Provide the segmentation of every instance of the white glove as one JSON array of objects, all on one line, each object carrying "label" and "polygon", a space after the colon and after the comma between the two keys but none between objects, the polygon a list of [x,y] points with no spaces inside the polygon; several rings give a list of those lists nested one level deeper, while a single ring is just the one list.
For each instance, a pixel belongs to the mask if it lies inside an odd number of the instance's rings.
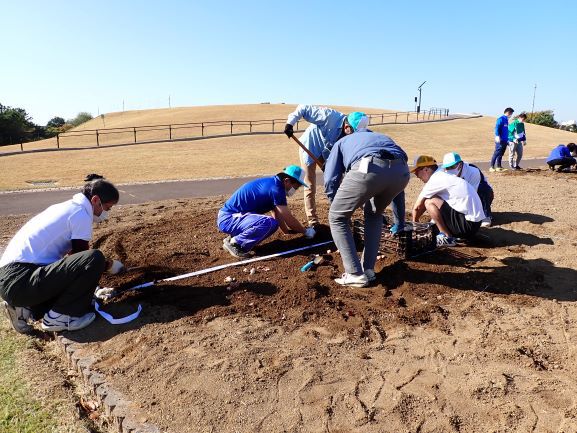
[{"label": "white glove", "polygon": [[495,142],[496,144],[500,144],[500,136],[495,136]]},{"label": "white glove", "polygon": [[304,234],[305,238],[310,239],[312,239],[315,235],[316,233],[313,227],[308,227],[307,229],[306,227]]},{"label": "white glove", "polygon": [[112,264],[108,270],[109,273],[114,275],[124,271],[125,269],[124,265],[119,261],[118,260],[114,260],[113,259]]}]

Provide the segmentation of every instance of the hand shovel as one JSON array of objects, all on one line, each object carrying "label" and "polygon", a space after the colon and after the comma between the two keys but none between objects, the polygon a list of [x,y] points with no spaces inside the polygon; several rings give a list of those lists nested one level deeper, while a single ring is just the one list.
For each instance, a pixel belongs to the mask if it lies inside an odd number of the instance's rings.
[{"label": "hand shovel", "polygon": [[324,256],[320,255],[322,256],[317,256],[312,260],[306,263],[300,270],[303,272],[310,270],[313,266],[317,266],[322,264],[325,260]]}]

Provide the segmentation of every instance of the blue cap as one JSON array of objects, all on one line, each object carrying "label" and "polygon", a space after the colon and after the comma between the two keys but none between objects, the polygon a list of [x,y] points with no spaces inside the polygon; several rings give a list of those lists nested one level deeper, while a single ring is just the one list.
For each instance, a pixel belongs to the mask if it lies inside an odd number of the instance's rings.
[{"label": "blue cap", "polygon": [[462,162],[462,160],[459,154],[455,152],[450,152],[446,154],[445,154],[443,158],[443,162],[442,167],[444,168],[448,168],[453,166],[460,162]]},{"label": "blue cap", "polygon": [[300,167],[296,165],[290,165],[283,169],[284,173],[293,178],[304,186],[304,187],[309,188],[309,187],[304,181],[305,174],[303,169]]},{"label": "blue cap", "polygon": [[368,117],[362,112],[352,112],[347,116],[347,120],[348,124],[352,127],[353,131],[356,131],[360,129],[365,129],[368,127],[369,121]]}]

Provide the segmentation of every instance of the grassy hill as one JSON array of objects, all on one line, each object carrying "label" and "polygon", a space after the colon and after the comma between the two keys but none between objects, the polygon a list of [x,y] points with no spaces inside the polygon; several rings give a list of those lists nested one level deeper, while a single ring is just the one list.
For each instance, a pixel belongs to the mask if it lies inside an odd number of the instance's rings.
[{"label": "grassy hill", "polygon": [[[286,165],[299,162],[296,144],[282,134],[272,135],[237,136],[185,141],[139,144],[126,146],[28,153],[0,157],[0,190],[31,188],[28,180],[56,180],[59,186],[81,185],[85,174],[94,172],[103,174],[116,183],[120,183],[178,179],[194,179],[229,176],[245,176],[276,172]],[[489,159],[493,149],[493,129],[495,117],[471,118],[432,123],[374,126],[374,130],[389,135],[408,152],[411,161],[418,153],[428,153],[440,159],[446,151],[459,151],[465,160],[476,161]],[[296,105],[272,104],[193,107],[105,114],[104,121],[107,128],[220,120],[251,120],[285,118]],[[577,141],[577,135],[564,131],[527,124],[528,143],[525,158],[544,157],[556,144]],[[361,109],[368,113],[382,113],[390,110],[357,107],[334,107],[344,112]],[[92,129],[103,126],[100,116],[83,125],[78,129]],[[50,145],[50,141],[34,143],[40,148]]]}]

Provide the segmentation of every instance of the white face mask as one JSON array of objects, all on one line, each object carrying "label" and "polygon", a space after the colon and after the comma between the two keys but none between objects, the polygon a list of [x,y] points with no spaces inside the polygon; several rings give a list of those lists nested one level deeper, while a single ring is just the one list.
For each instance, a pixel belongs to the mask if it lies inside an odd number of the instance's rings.
[{"label": "white face mask", "polygon": [[292,196],[295,194],[296,190],[294,187],[291,187],[286,193],[287,197],[291,197]]},{"label": "white face mask", "polygon": [[101,214],[99,216],[95,215],[93,215],[93,222],[97,223],[101,223],[102,222],[108,218],[108,212],[103,210]]},{"label": "white face mask", "polygon": [[96,223],[100,223],[104,221],[108,218],[108,212],[103,208],[102,201],[100,204],[102,210],[101,214],[97,216],[98,215],[93,214],[93,222]]},{"label": "white face mask", "polygon": [[456,168],[448,169],[444,170],[447,172],[445,173],[451,174],[457,176],[459,175],[459,169],[457,166]]}]

